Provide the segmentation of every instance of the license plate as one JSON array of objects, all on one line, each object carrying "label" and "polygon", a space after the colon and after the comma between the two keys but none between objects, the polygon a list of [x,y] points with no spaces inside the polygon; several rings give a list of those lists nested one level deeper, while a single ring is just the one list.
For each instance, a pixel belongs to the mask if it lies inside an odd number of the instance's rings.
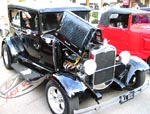
[{"label": "license plate", "polygon": [[129,92],[128,94],[122,95],[118,98],[120,99],[119,103],[122,104],[128,101],[129,100],[133,99],[134,97],[134,91]]}]

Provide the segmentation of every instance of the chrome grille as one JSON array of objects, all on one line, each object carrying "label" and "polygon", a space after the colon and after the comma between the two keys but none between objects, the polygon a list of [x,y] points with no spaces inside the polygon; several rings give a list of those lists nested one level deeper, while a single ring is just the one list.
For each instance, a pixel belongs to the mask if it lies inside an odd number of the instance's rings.
[{"label": "chrome grille", "polygon": [[96,49],[93,49],[92,54],[94,54],[94,60],[95,60],[97,64],[97,68],[96,71],[93,76],[93,85],[96,85],[101,84],[108,81],[113,79],[114,75],[114,66],[115,60],[116,50],[113,46],[107,45],[106,46],[102,46],[98,49],[94,50]]}]

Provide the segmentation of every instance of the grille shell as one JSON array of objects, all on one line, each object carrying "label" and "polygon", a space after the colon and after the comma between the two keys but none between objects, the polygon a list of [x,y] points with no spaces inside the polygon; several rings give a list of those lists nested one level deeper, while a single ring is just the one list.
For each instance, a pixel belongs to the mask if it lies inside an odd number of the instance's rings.
[{"label": "grille shell", "polygon": [[93,75],[93,87],[97,86],[98,85],[102,84],[109,81],[113,81],[112,80],[114,77],[114,69],[116,68],[114,68],[116,53],[116,48],[110,45],[101,45],[103,46],[93,48],[91,51],[91,54],[94,55],[94,59],[97,64],[97,68],[95,73]]}]

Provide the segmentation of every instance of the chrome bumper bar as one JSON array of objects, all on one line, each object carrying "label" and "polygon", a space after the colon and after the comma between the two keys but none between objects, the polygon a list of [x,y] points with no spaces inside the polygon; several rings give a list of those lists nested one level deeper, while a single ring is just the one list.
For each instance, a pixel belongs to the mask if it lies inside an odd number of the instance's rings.
[{"label": "chrome bumper bar", "polygon": [[[124,103],[127,101],[131,100],[132,99],[143,91],[149,87],[150,87],[149,81],[147,82],[143,85],[142,86],[130,91],[124,93],[116,97],[114,97],[111,99],[106,101],[99,104],[94,105],[89,107],[77,110],[74,110],[74,114],[86,114],[90,112],[94,112],[92,113],[99,111],[97,110],[103,109],[117,103],[123,104]],[[132,94],[133,96],[133,97],[131,96]],[[128,97],[126,96],[129,95]]]}]

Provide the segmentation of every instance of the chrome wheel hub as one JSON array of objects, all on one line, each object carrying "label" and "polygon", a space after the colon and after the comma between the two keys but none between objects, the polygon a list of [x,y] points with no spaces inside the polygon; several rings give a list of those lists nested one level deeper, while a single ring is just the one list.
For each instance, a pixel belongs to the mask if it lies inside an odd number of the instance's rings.
[{"label": "chrome wheel hub", "polygon": [[51,108],[54,112],[58,114],[62,114],[64,112],[65,108],[65,102],[63,96],[59,90],[59,89],[53,86],[54,87],[50,87],[48,90],[48,94],[47,92],[48,96],[48,101]]}]

